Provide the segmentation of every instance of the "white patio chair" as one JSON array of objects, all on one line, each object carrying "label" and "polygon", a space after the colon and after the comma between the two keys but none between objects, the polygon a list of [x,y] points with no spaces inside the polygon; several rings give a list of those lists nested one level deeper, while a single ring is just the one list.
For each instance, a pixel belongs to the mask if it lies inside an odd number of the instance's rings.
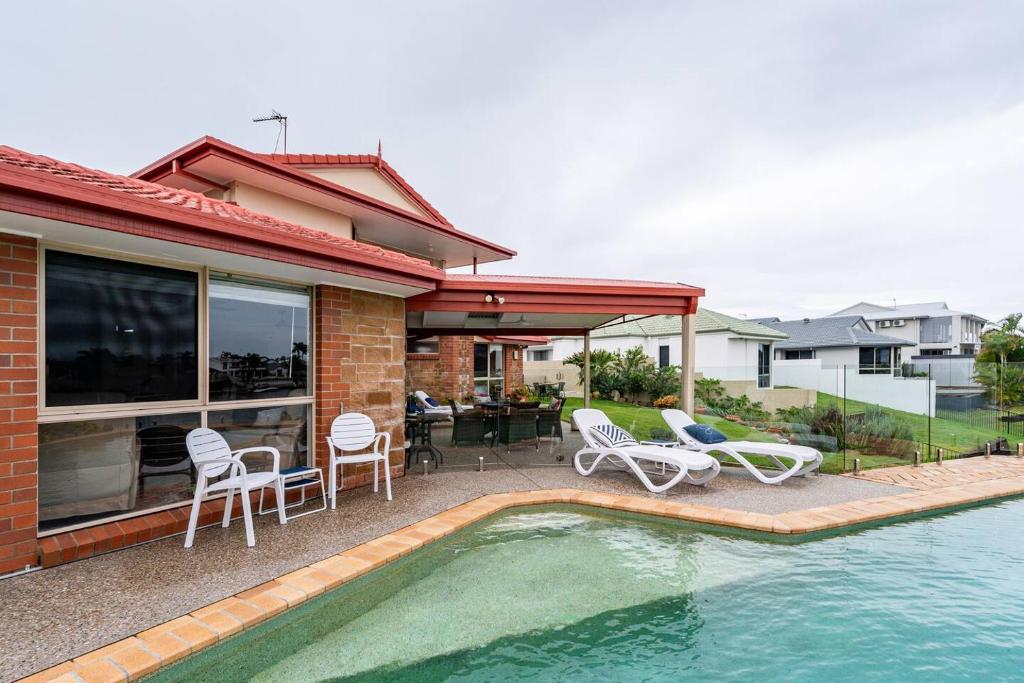
[{"label": "white patio chair", "polygon": [[377,432],[371,418],[360,413],[345,413],[333,419],[330,436],[326,437],[329,448],[329,487],[331,498],[331,508],[336,510],[337,482],[340,475],[343,482],[343,464],[374,463],[374,493],[379,491],[378,465],[383,465],[387,500],[392,501],[390,473],[388,454],[390,450],[390,434],[385,432]]},{"label": "white patio chair", "polygon": [[[575,454],[574,465],[579,475],[588,476],[604,461],[617,467],[631,470],[649,491],[661,494],[682,482],[702,486],[718,475],[720,468],[718,461],[703,453],[639,442],[625,431],[613,426],[604,412],[596,409],[578,409],[572,412],[572,418],[587,446]],[[667,475],[670,471],[677,471],[667,482],[657,485],[652,482],[649,474]],[[596,456],[588,468],[582,464],[582,457],[590,455]],[[642,468],[641,463],[654,466],[654,470]]]},{"label": "white patio chair", "polygon": [[[190,431],[186,437],[186,447],[197,471],[196,486],[184,547],[189,549],[193,544],[199,512],[203,497],[207,494],[222,491],[227,492],[222,527],[227,528],[230,523],[234,492],[238,490],[241,496],[247,544],[250,548],[255,545],[251,509],[250,492],[274,486],[278,502],[279,521],[282,525],[287,523],[284,511],[284,486],[279,474],[280,454],[276,448],[266,446],[245,448],[232,451],[222,435],[211,429],[199,428]],[[253,452],[269,452],[273,459],[271,471],[249,473],[241,457]],[[213,481],[227,472],[228,477],[217,481]]]},{"label": "white patio chair", "polygon": [[[745,468],[760,481],[767,484],[779,484],[790,477],[797,476],[802,477],[819,468],[823,460],[822,453],[810,447],[790,444],[775,444],[767,442],[739,441],[728,441],[710,444],[702,443],[686,431],[686,427],[695,424],[694,420],[682,410],[674,409],[667,409],[662,411],[663,418],[683,447],[713,455],[717,453],[719,460],[728,457]],[[762,471],[752,464],[743,454],[766,456],[778,469],[778,474],[769,474]],[[792,465],[785,464],[782,460],[792,460]]]}]

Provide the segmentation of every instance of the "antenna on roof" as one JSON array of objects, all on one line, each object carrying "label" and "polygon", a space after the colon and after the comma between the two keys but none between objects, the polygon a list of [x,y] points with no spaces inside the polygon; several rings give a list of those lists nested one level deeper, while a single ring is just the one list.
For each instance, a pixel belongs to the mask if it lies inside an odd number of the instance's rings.
[{"label": "antenna on roof", "polygon": [[274,153],[277,153],[277,145],[283,130],[284,140],[284,153],[287,154],[287,125],[288,117],[273,109],[270,115],[263,116],[252,119],[253,123],[272,121],[277,121],[280,125],[278,138],[275,142]]},{"label": "antenna on roof", "polygon": [[378,168],[380,168],[382,164],[382,145],[380,137],[378,140],[377,163]]}]

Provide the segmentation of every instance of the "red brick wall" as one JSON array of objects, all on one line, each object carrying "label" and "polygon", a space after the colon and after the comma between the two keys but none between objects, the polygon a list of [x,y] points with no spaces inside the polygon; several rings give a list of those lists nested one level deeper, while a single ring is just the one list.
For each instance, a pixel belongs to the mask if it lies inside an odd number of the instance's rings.
[{"label": "red brick wall", "polygon": [[[342,412],[363,412],[373,419],[377,429],[391,433],[390,463],[393,474],[399,476],[404,472],[405,357],[405,324],[404,301],[399,298],[329,286],[318,286],[315,308],[316,344],[316,422],[314,432],[316,462],[322,467],[326,466],[328,455],[326,440],[332,420]],[[344,488],[372,482],[372,465],[366,465],[356,469],[346,467]]]},{"label": "red brick wall", "polygon": [[473,385],[473,336],[459,337],[447,336],[440,337],[438,354],[413,354],[406,359],[406,395],[418,390],[424,391],[439,401],[443,402],[450,398],[461,401],[472,393]]},{"label": "red brick wall", "polygon": [[508,394],[514,389],[521,388],[524,384],[524,377],[523,364],[524,348],[513,345],[503,345],[503,361],[505,393]]},{"label": "red brick wall", "polygon": [[34,239],[0,234],[0,575],[37,564],[37,423],[37,245]]}]

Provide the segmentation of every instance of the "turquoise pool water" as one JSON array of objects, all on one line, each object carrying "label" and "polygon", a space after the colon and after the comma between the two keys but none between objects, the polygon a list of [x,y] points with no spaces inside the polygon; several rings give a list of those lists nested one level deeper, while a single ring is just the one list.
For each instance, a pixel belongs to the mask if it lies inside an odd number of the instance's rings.
[{"label": "turquoise pool water", "polygon": [[772,542],[761,537],[722,534],[683,525],[574,507],[527,508],[492,518],[155,675],[158,681],[503,680],[677,680],[681,678],[733,681],[872,681],[1021,680],[1024,676],[1024,499],[799,543]]}]

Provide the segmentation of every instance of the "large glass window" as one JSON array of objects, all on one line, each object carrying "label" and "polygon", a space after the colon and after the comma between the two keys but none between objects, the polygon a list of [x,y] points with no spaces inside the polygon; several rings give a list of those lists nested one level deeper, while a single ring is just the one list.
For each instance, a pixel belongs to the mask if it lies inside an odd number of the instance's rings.
[{"label": "large glass window", "polygon": [[192,429],[200,427],[200,413],[152,415],[48,424],[39,426],[39,528],[43,530],[91,521],[189,500],[194,492],[194,470],[185,445],[185,435]]},{"label": "large glass window", "polygon": [[763,343],[758,345],[758,388],[769,388],[771,385],[771,348],[770,344]]},{"label": "large glass window", "polygon": [[211,401],[262,399],[309,395],[307,377],[310,331],[310,294],[308,289],[275,285],[221,275],[211,275],[209,287],[209,392]]},{"label": "large glass window", "polygon": [[187,271],[57,251],[45,252],[45,392],[47,407],[163,401],[194,400],[198,397],[198,374],[197,365],[198,273]]},{"label": "large glass window", "polygon": [[891,347],[861,347],[859,350],[859,370],[860,374],[891,374],[892,370],[892,351]]},{"label": "large glass window", "polygon": [[[311,355],[311,289],[222,274],[213,274],[49,250],[45,251],[45,418],[39,426],[39,526],[44,532],[189,502],[194,492],[195,472],[184,441],[189,430],[205,425],[220,431],[233,449],[271,445],[281,452],[281,468],[307,464],[312,399],[308,380]],[[117,418],[88,416],[88,407],[122,403]],[[245,458],[253,472],[269,466],[270,457],[258,453]],[[202,278],[206,278],[208,316],[199,316]],[[178,413],[164,405],[147,405],[159,401],[192,401]],[[209,394],[200,393],[201,366],[208,362]],[[246,400],[245,408],[226,409],[222,401]],[[204,350],[199,340],[209,340]]]}]

